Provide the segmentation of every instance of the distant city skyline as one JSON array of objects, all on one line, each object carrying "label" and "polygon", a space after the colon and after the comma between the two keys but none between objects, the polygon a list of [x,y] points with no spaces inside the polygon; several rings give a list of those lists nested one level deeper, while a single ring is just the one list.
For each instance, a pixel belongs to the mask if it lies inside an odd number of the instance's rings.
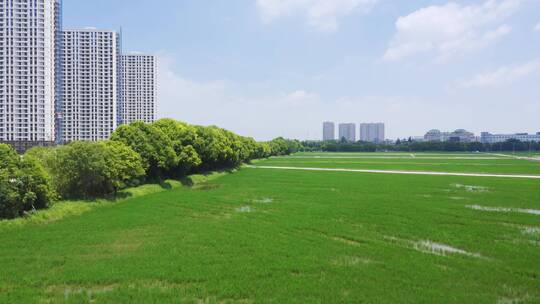
[{"label": "distant city skyline", "polygon": [[321,121],[386,121],[387,138],[422,136],[428,129],[453,130],[462,128],[478,134],[484,131],[495,133],[539,132],[540,95],[537,86],[540,81],[540,32],[534,29],[540,21],[540,1],[499,0],[327,1],[325,5],[318,5],[321,1],[284,0],[194,1],[160,0],[158,5],[149,5],[147,0],[64,0],[64,27],[89,25],[99,28],[124,29],[124,49],[159,55],[160,110],[157,116],[175,118],[196,124],[217,125],[263,141],[278,136],[302,139],[322,139]]},{"label": "distant city skyline", "polygon": [[385,133],[385,123],[361,123],[357,125],[356,123],[338,123],[337,138],[336,135],[336,123],[331,121],[325,121],[322,128],[323,132],[322,139],[324,141],[345,140],[349,142],[364,141],[366,142],[381,143],[386,140]]},{"label": "distant city skyline", "polygon": [[[385,123],[360,123],[357,130],[357,124],[353,123],[337,123],[338,128],[336,131],[336,123],[332,121],[326,121],[322,123],[322,138],[315,140],[330,141],[338,141],[345,140],[349,142],[358,142],[358,141],[375,143],[390,142],[402,139],[407,140],[433,142],[444,142],[448,141],[471,142],[494,143],[503,142],[507,140],[514,139],[526,142],[531,141],[540,142],[540,132],[529,133],[527,132],[503,133],[498,133],[494,134],[488,131],[483,131],[479,135],[461,128],[454,131],[441,131],[438,129],[431,129],[421,136],[415,135],[405,136],[401,138],[387,138]],[[357,131],[359,132],[357,137]]]}]

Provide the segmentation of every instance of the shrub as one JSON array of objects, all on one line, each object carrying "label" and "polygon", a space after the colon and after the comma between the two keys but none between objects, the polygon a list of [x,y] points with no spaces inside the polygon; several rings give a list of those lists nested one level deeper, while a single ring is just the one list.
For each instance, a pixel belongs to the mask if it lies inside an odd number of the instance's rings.
[{"label": "shrub", "polygon": [[112,194],[126,187],[137,185],[143,180],[145,172],[142,165],[141,157],[130,148],[122,143],[109,141],[97,142],[85,142],[79,141],[55,148],[43,149],[32,149],[27,154],[41,160],[40,161],[46,166],[53,178],[55,187],[63,198],[92,198]]},{"label": "shrub", "polygon": [[27,211],[46,208],[50,206],[55,197],[55,195],[48,176],[43,168],[36,159],[29,157],[21,157],[10,147],[0,143],[0,218],[14,218],[22,215]]},{"label": "shrub", "polygon": [[130,147],[120,142],[110,141],[99,142],[104,150],[106,157],[106,166],[108,169],[106,177],[108,178],[107,184],[109,191],[115,193],[120,190],[128,187],[137,186],[144,180],[145,172],[142,162],[141,156],[130,148]]}]

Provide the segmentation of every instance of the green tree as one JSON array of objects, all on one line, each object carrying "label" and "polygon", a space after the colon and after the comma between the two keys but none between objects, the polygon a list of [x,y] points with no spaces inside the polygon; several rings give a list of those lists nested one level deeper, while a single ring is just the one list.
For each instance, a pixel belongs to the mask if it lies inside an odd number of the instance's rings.
[{"label": "green tree", "polygon": [[154,126],[163,132],[171,142],[177,158],[177,165],[172,168],[171,175],[178,176],[182,176],[188,174],[195,168],[201,165],[202,161],[199,155],[193,146],[197,138],[196,129],[188,124],[170,119],[162,119],[155,122]]},{"label": "green tree", "polygon": [[143,166],[147,173],[147,177],[151,179],[159,179],[165,177],[179,163],[172,142],[162,130],[151,124],[147,124],[142,122],[136,122],[129,125],[120,126],[111,136],[111,140],[121,142],[130,147],[142,157]]},{"label": "green tree", "polygon": [[36,159],[29,157],[21,157],[10,147],[6,145],[0,144],[0,218],[14,218],[22,215],[27,211],[41,209],[49,207],[55,198],[55,193],[52,187],[48,176],[43,168]]},{"label": "green tree", "polygon": [[29,154],[41,160],[46,166],[52,176],[58,193],[64,198],[93,198],[115,193],[119,190],[129,186],[138,185],[144,178],[145,173],[140,155],[123,143],[110,141],[98,142],[88,142],[78,141],[56,148],[47,150],[39,149],[29,151]]},{"label": "green tree", "polygon": [[130,148],[130,147],[120,142],[110,141],[105,141],[98,143],[102,146],[103,152],[106,158],[105,163],[107,169],[106,174],[107,182],[106,182],[109,192],[116,192],[127,187],[136,186],[140,184],[144,179],[145,171],[143,167],[141,156]]}]

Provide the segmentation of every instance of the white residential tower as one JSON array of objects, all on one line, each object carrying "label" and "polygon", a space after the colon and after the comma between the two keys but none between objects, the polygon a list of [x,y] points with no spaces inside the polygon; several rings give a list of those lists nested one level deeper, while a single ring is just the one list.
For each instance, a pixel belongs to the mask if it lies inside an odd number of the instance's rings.
[{"label": "white residential tower", "polygon": [[122,69],[121,73],[122,83],[122,95],[119,106],[119,124],[128,124],[137,121],[141,121],[149,123],[154,122],[156,114],[156,76],[157,70],[156,57],[152,55],[132,54],[121,56],[121,63]]},{"label": "white residential tower", "polygon": [[87,140],[94,141],[108,139],[112,132],[116,129],[118,120],[117,111],[121,94],[119,67],[120,59],[120,36],[117,32],[109,30],[100,30],[90,28],[86,29],[71,29],[63,31],[63,51],[62,55],[63,69],[62,115],[63,119],[62,128],[62,142],[68,142],[79,140]]},{"label": "white residential tower", "polygon": [[56,93],[60,91],[59,74],[60,65],[59,58],[61,54],[59,48],[59,41],[61,33],[61,0],[0,0],[0,142],[6,142],[14,145],[17,150],[23,150],[36,145],[49,145],[55,141],[55,131]]},{"label": "white residential tower", "polygon": [[378,143],[383,143],[385,139],[385,127],[384,123],[363,123],[361,124],[360,125],[360,140],[365,142]]},{"label": "white residential tower", "polygon": [[343,140],[344,139],[349,142],[355,142],[356,140],[356,124],[352,123],[342,123],[344,124],[339,124],[339,140]]},{"label": "white residential tower", "polygon": [[323,141],[331,141],[335,140],[335,123],[333,122],[324,122],[323,125]]}]

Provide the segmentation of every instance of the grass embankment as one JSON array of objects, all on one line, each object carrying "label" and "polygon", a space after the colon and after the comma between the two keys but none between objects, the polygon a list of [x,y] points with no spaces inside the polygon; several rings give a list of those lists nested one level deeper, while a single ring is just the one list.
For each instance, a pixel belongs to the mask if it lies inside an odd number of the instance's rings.
[{"label": "grass embankment", "polygon": [[99,207],[107,207],[126,200],[144,196],[185,186],[195,186],[209,181],[224,175],[226,173],[217,173],[192,175],[181,181],[169,179],[158,183],[147,184],[122,190],[114,197],[108,198],[89,200],[66,200],[57,202],[47,209],[34,211],[29,213],[25,216],[20,218],[9,220],[0,220],[0,229],[5,228],[14,227],[32,224],[45,224],[60,220],[66,217],[80,215],[93,209]]},{"label": "grass embankment", "polygon": [[132,198],[106,208],[95,208],[79,216],[68,217],[45,225],[26,225],[3,231],[0,235],[0,303],[66,302],[123,303],[538,303],[540,299],[540,215],[523,211],[540,209],[540,190],[538,181],[530,180],[443,176],[439,177],[364,174],[340,172],[313,172],[243,169],[215,180]]}]

